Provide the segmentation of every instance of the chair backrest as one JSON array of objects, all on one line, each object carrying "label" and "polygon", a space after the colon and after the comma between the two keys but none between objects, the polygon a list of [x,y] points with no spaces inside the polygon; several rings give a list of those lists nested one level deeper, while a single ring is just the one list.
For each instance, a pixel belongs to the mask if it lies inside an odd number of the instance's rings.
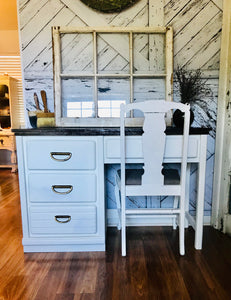
[{"label": "chair backrest", "polygon": [[144,132],[142,136],[144,163],[144,173],[142,177],[142,186],[148,186],[153,189],[157,186],[164,186],[164,177],[162,173],[166,138],[165,130],[166,128],[165,117],[166,113],[173,109],[178,109],[185,113],[184,121],[182,149],[181,172],[181,184],[185,183],[186,173],[189,128],[190,106],[185,104],[158,100],[150,100],[148,101],[133,103],[125,105],[121,104],[121,126],[120,130],[121,140],[121,180],[125,173],[125,162],[126,164],[125,151],[126,146],[125,141],[125,124],[126,114],[132,110],[139,110],[143,112],[144,116],[143,130]]}]

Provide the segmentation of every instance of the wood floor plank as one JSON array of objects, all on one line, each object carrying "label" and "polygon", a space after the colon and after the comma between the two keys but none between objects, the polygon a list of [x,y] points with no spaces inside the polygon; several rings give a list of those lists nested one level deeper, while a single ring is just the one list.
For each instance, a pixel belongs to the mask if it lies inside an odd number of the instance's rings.
[{"label": "wood floor plank", "polygon": [[[214,235],[216,235],[217,231],[210,227],[204,227],[205,232],[210,238],[214,242],[212,247],[208,247],[205,243],[205,237],[202,250],[195,250],[193,246],[194,232],[192,228],[188,228],[186,238],[187,251],[185,257],[175,256],[178,265],[191,299],[198,299],[198,295],[206,295],[207,299],[230,299],[231,293],[231,288],[225,289],[222,287],[218,279],[224,277],[222,280],[223,281],[227,275],[230,276],[231,272],[227,264],[223,271],[223,277],[221,273],[217,277],[214,273],[214,264],[223,264],[223,260],[225,260],[225,257],[221,257],[216,251],[216,247],[217,243],[216,238],[214,241]],[[176,250],[176,241],[168,234],[169,241],[171,245],[172,249]],[[209,262],[207,257],[206,248],[210,254],[211,252],[213,257]],[[229,244],[230,238],[221,233],[220,234],[225,237],[227,244]]]},{"label": "wood floor plank", "polygon": [[130,249],[132,249],[132,253],[128,253],[129,267],[130,265],[129,271],[129,275],[131,279],[131,284],[134,288],[130,291],[133,299],[137,298],[138,299],[144,299],[144,300],[149,298],[148,283],[148,276],[146,263],[146,259],[144,251],[143,241],[141,236],[135,236],[134,235],[132,240],[128,240],[128,248],[130,248],[130,242],[134,246]]},{"label": "wood floor plank", "polygon": [[55,300],[74,300],[74,294],[57,294],[55,298]]},{"label": "wood floor plank", "polygon": [[[180,271],[175,257],[172,252],[165,235],[162,227],[156,227],[154,231],[152,226],[149,228],[144,228],[144,235],[146,235],[145,244],[145,256],[147,261],[147,265],[149,281],[149,288],[153,282],[156,287],[151,290],[153,298],[166,299],[190,299],[184,280]],[[168,227],[168,230],[175,234],[175,233],[172,229]],[[178,252],[178,245],[175,246]],[[179,238],[176,235],[175,239]],[[149,231],[147,236],[147,230]],[[177,251],[177,255],[179,255]]]},{"label": "wood floor plank", "polygon": [[190,228],[186,229],[186,255],[182,257],[179,255],[178,232],[170,227],[128,227],[127,232],[127,257],[121,257],[120,240],[120,232],[115,228],[107,228],[106,252],[58,253],[23,253],[20,205],[18,182],[18,174],[13,174],[8,170],[0,170],[0,300],[7,300],[134,300],[139,299],[146,300],[197,299],[222,300],[231,299],[231,238],[209,226],[204,227],[203,249],[199,251],[194,249],[194,230]]}]

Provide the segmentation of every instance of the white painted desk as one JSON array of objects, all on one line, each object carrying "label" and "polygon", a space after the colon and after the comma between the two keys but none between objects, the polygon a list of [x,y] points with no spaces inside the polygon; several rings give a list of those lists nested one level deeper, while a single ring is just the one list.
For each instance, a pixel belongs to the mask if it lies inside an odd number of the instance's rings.
[{"label": "white painted desk", "polygon": [[[16,137],[18,153],[20,192],[22,215],[24,252],[60,251],[105,251],[105,225],[104,164],[114,164],[120,162],[120,157],[118,129],[89,128],[85,130],[81,128],[53,128],[49,129],[30,129],[14,130]],[[199,164],[198,175],[196,219],[189,215],[188,208],[186,214],[188,220],[195,230],[195,249],[202,249],[205,178],[207,133],[190,135],[189,144],[188,163],[195,163]],[[182,140],[181,135],[167,135],[167,139],[164,162],[179,162],[181,155],[180,144]],[[141,135],[134,136],[128,136],[127,159],[128,163],[143,163]],[[57,153],[65,153],[60,162]],[[93,192],[88,188],[94,186]]]}]

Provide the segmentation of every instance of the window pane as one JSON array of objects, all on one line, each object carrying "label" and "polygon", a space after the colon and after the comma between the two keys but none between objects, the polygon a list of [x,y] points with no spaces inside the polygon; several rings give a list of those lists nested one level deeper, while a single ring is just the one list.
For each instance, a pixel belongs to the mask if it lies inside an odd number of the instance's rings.
[{"label": "window pane", "polygon": [[133,39],[133,52],[134,68],[133,72],[137,74],[165,74],[165,34],[149,34],[134,34]]},{"label": "window pane", "polygon": [[165,100],[165,79],[160,79],[154,78],[156,79],[150,78],[135,78],[134,81],[134,101],[139,101],[152,100],[156,99],[157,100]]},{"label": "window pane", "polygon": [[67,33],[61,35],[61,73],[70,74],[84,74],[93,72],[93,40],[92,33]]},{"label": "window pane", "polygon": [[[126,33],[119,34],[113,33],[114,34],[108,33],[97,35],[97,49],[98,69],[98,73],[103,74],[129,74],[129,35]],[[115,45],[118,47],[113,47]],[[117,48],[117,50],[114,49]]]},{"label": "window pane", "polygon": [[98,116],[101,117],[119,117],[120,115],[120,104],[123,103],[129,103],[130,92],[129,87],[129,80],[127,79],[123,79],[117,78],[119,79],[100,79],[98,82]]},{"label": "window pane", "polygon": [[93,79],[86,78],[88,79],[62,79],[62,116],[65,117],[94,117],[94,112],[93,89]]}]

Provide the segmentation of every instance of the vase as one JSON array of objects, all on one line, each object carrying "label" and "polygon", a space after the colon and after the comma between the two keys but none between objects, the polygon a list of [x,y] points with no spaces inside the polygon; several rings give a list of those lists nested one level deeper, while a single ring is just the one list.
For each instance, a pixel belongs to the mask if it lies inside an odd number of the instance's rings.
[{"label": "vase", "polygon": [[[184,124],[184,114],[181,110],[177,109],[173,114],[173,122],[177,128],[183,128]],[[193,123],[194,119],[194,114],[192,110],[190,108],[190,126]]]}]

